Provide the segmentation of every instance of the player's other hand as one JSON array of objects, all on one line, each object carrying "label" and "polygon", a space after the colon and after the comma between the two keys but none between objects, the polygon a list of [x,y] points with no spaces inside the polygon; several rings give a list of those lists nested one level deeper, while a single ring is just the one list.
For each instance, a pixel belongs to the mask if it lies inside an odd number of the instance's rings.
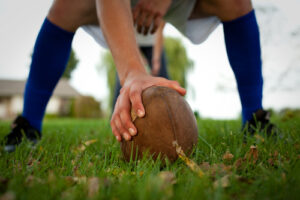
[{"label": "player's other hand", "polygon": [[179,83],[175,81],[171,81],[163,78],[157,77],[153,77],[147,74],[139,72],[131,72],[127,77],[120,92],[120,94],[117,100],[111,120],[110,125],[111,125],[112,131],[118,141],[121,141],[123,137],[126,140],[130,140],[132,136],[137,135],[137,130],[133,123],[131,119],[131,105],[133,110],[138,117],[145,117],[145,111],[144,107],[142,103],[142,91],[151,86],[163,86],[171,88],[175,90],[182,95],[185,95],[186,91],[184,88],[180,87]]},{"label": "player's other hand", "polygon": [[137,31],[146,35],[147,35],[149,31],[149,29],[151,34],[155,33],[159,26],[162,21],[163,16],[165,15],[170,5],[172,0],[140,0],[133,9],[133,11],[132,11],[134,23],[137,27]]}]

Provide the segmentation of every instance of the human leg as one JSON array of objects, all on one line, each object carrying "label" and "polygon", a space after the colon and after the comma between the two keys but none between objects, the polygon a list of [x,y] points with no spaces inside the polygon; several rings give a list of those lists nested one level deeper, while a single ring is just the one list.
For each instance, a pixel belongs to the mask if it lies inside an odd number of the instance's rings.
[{"label": "human leg", "polygon": [[24,104],[22,116],[26,118],[32,126],[41,131],[41,126],[46,106],[58,81],[63,73],[68,60],[71,48],[71,45],[74,33],[66,31],[55,25],[47,19],[45,19],[38,36],[35,45],[32,57],[32,62],[30,67],[30,71],[25,88],[24,99]]},{"label": "human leg", "polygon": [[242,106],[242,114],[243,124],[252,119],[253,113],[262,108],[263,87],[262,66],[259,33],[258,25],[257,24],[254,11],[251,12],[233,21],[223,22],[225,40],[227,53],[229,61],[236,78],[239,93]]},{"label": "human leg", "polygon": [[82,4],[82,1],[68,1],[56,0],[53,4],[42,26],[35,43],[29,75],[26,85],[24,97],[24,107],[22,115],[29,121],[31,125],[40,131],[43,117],[48,102],[56,85],[64,71],[70,54],[72,41],[74,34],[78,27],[87,22],[91,19],[87,13],[92,13],[93,5],[87,4]]},{"label": "human leg", "polygon": [[[32,57],[32,62],[30,66],[30,70],[25,89],[24,96],[24,103],[22,116],[18,117],[14,122],[12,131],[7,135],[5,143],[8,151],[14,150],[14,146],[19,144],[21,141],[24,133],[29,140],[34,141],[39,137],[42,137],[40,133],[45,110],[48,102],[57,83],[64,71],[69,57],[74,33],[78,27],[92,20],[87,10],[82,10],[79,3],[84,1],[76,1],[56,0],[53,4],[48,15],[43,24],[36,40]],[[94,1],[86,1],[87,2],[94,3]],[[92,4],[88,6],[92,9]],[[62,12],[64,8],[69,8]]]},{"label": "human leg", "polygon": [[[160,63],[160,69],[158,75],[159,77],[163,77],[164,78],[169,79],[169,77],[167,67],[167,62],[164,48],[163,47]],[[142,47],[140,48],[147,61],[148,62],[151,69],[152,69],[153,65],[152,67],[153,48],[152,46],[148,47]]]},{"label": "human leg", "polygon": [[159,73],[160,78],[161,77],[165,77],[163,78],[169,79],[169,75],[167,66],[167,62],[165,49],[162,50],[161,61],[161,65]]},{"label": "human leg", "polygon": [[262,89],[263,83],[262,72],[261,51],[260,46],[259,31],[254,12],[250,0],[230,0],[226,1],[218,0],[199,0],[196,6],[198,6],[198,11],[206,14],[207,15],[214,15],[220,18],[223,23],[225,41],[228,58],[236,79],[238,89],[242,107],[242,116],[243,124],[252,119],[253,113],[262,108]]}]

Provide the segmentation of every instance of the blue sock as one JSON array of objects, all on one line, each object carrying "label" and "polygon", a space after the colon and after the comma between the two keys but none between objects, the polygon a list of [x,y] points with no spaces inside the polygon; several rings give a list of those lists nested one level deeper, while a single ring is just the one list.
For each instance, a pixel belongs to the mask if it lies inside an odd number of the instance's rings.
[{"label": "blue sock", "polygon": [[42,122],[47,104],[57,83],[64,72],[71,50],[71,45],[74,34],[64,30],[50,22],[47,18],[45,20],[41,28],[35,43],[30,70],[25,89],[24,98],[24,104],[22,116],[28,120],[32,126],[41,131]]},{"label": "blue sock", "polygon": [[227,22],[223,22],[225,42],[228,58],[233,71],[236,78],[237,84],[242,107],[242,120],[244,124],[252,118],[253,113],[262,108],[262,91],[263,84],[262,69],[261,52],[260,45],[259,30],[256,19],[254,10],[245,15],[239,18],[232,21]]}]

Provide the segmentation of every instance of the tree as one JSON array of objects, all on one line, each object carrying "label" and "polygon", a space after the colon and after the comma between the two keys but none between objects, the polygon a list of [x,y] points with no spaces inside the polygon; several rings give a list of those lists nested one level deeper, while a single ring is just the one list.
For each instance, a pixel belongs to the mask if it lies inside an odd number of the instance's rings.
[{"label": "tree", "polygon": [[108,51],[102,56],[100,69],[104,69],[106,72],[107,78],[107,82],[109,90],[109,108],[112,109],[112,103],[114,95],[115,84],[116,76],[116,68],[114,63],[113,58],[110,52]]},{"label": "tree", "polygon": [[184,46],[181,41],[181,40],[177,38],[167,37],[164,40],[164,45],[168,62],[168,69],[171,79],[174,80],[178,81],[182,87],[186,88],[187,86],[186,76],[189,70],[191,70],[193,66],[193,62],[188,56]]},{"label": "tree", "polygon": [[72,115],[77,118],[96,118],[103,117],[103,113],[101,107],[101,102],[96,101],[93,97],[89,96],[79,96],[73,101],[72,110]]},{"label": "tree", "polygon": [[71,73],[72,73],[75,68],[76,70],[77,65],[79,61],[74,50],[72,48],[70,55],[66,68],[62,77],[63,78],[70,79],[71,77]]},{"label": "tree", "polygon": [[[166,52],[168,63],[168,69],[171,79],[179,82],[182,87],[186,88],[187,86],[186,76],[188,72],[193,66],[193,62],[188,56],[184,46],[179,38],[166,37],[164,40],[164,45]],[[107,76],[107,82],[109,89],[109,107],[112,108],[112,102],[114,94],[116,74],[116,68],[114,63],[113,58],[110,52],[107,52],[102,56],[100,69],[105,69]]]}]

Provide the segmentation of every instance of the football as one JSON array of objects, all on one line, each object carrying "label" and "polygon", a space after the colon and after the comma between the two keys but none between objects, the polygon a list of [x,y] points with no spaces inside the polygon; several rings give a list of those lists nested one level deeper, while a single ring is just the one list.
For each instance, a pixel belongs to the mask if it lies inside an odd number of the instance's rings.
[{"label": "football", "polygon": [[142,118],[132,116],[133,122],[137,129],[138,133],[129,141],[122,140],[121,147],[124,157],[126,161],[134,160],[142,158],[146,153],[156,160],[160,154],[159,158],[163,160],[167,158],[171,163],[177,160],[178,157],[174,143],[178,144],[186,155],[190,154],[193,148],[197,144],[198,136],[198,131],[195,117],[190,107],[183,97],[174,90],[166,87],[152,86],[143,91],[142,95],[142,99],[145,110],[145,116]]}]

